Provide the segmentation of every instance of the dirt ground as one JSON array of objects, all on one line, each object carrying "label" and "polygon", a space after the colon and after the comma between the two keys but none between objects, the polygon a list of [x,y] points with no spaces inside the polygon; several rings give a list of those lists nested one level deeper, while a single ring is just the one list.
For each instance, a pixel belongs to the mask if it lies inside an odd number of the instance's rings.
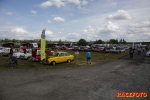
[{"label": "dirt ground", "polygon": [[[129,59],[129,55],[114,61],[109,62],[97,65],[91,65],[90,67],[70,68],[50,70],[45,69],[37,70],[1,70],[0,73],[0,100],[150,100],[150,61],[142,55],[137,55],[135,52],[133,59]],[[145,92],[149,95],[145,98],[143,97],[137,98],[138,97],[128,98],[117,98],[117,92]]]}]

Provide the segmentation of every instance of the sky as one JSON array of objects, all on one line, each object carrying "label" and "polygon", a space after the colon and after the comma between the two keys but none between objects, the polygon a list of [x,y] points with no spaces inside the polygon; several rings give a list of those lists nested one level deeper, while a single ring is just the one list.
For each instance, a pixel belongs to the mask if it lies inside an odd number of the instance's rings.
[{"label": "sky", "polygon": [[57,41],[61,40],[64,41],[70,41],[75,42],[81,39],[85,39],[87,41],[93,41],[101,39],[101,40],[106,41],[112,39],[116,39],[118,40],[123,39],[128,42],[150,42],[150,0],[0,0],[0,39],[16,39],[23,40],[28,39],[26,40],[41,39],[41,34],[43,29],[46,28],[46,40]]}]

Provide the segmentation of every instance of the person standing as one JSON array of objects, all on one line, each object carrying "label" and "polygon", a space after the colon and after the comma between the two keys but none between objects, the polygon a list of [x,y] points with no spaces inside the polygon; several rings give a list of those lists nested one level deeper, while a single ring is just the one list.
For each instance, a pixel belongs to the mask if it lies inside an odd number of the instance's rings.
[{"label": "person standing", "polygon": [[90,63],[91,65],[91,52],[89,51],[86,52],[87,64]]},{"label": "person standing", "polygon": [[133,58],[133,54],[134,52],[132,48],[131,47],[129,51],[130,57],[131,60]]},{"label": "person standing", "polygon": [[13,53],[13,47],[11,47],[10,52],[10,59],[12,59]]}]

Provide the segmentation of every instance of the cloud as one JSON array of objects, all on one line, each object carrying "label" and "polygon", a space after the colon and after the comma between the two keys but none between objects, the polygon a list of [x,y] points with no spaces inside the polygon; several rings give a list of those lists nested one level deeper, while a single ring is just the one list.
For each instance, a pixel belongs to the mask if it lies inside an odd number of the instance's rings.
[{"label": "cloud", "polygon": [[60,34],[63,32],[58,32]]},{"label": "cloud", "polygon": [[61,22],[65,21],[65,19],[60,17],[56,17],[52,20],[58,21],[56,22]]},{"label": "cloud", "polygon": [[46,30],[45,35],[46,35],[46,39],[48,39],[52,40],[52,38],[55,39],[54,33],[51,31],[50,30]]},{"label": "cloud", "polygon": [[128,31],[128,35],[125,37],[127,37],[132,40],[129,41],[149,41],[150,39],[150,21],[141,21],[143,22],[129,24],[128,29],[127,33]]},{"label": "cloud", "polygon": [[45,2],[44,1],[41,5],[40,3],[40,7],[45,8],[52,6],[55,6],[59,8],[62,6],[65,6],[65,2],[61,0],[50,0]]},{"label": "cloud", "polygon": [[143,21],[139,23],[135,23],[134,25],[134,23],[129,25],[128,28],[129,35],[130,34],[140,34],[149,35],[150,38],[150,21]]},{"label": "cloud", "polygon": [[87,5],[89,3],[85,0],[83,0],[81,4],[83,5]]},{"label": "cloud", "polygon": [[[0,39],[6,39],[4,38],[13,39],[18,39],[22,40],[26,39],[31,40],[29,39],[33,40],[36,39],[40,39],[41,35],[41,31],[42,33],[41,29],[40,31],[36,31],[32,32],[25,29],[26,28],[18,27],[1,27],[0,30],[1,35]],[[52,40],[56,40],[56,36],[54,36],[53,32],[49,30],[46,30],[46,34],[45,32],[46,36],[46,39]],[[10,34],[11,32],[11,36]]]},{"label": "cloud", "polygon": [[118,10],[115,14],[111,15],[108,16],[107,19],[120,20],[126,20],[131,19],[131,17],[129,13],[127,11],[123,10]]},{"label": "cloud", "polygon": [[81,3],[80,0],[67,0],[68,3],[73,3],[77,5],[79,5]]},{"label": "cloud", "polygon": [[150,28],[150,21],[146,20],[148,21],[143,21],[140,23],[138,23],[134,24],[134,23],[129,25],[129,27],[133,27],[137,28],[148,27]]},{"label": "cloud", "polygon": [[37,12],[38,11],[31,10],[32,15],[33,14],[36,14]]},{"label": "cloud", "polygon": [[118,32],[122,29],[120,28],[119,27],[119,26],[115,24],[110,21],[108,23],[104,24],[96,30],[98,31],[96,32],[103,33],[107,33]]},{"label": "cloud", "polygon": [[51,23],[51,21],[49,20],[46,22]]},{"label": "cloud", "polygon": [[80,39],[81,35],[77,33],[69,33],[66,37],[67,40],[70,41],[75,41]]},{"label": "cloud", "polygon": [[112,6],[116,6],[118,4],[115,2],[113,2],[109,5]]},{"label": "cloud", "polygon": [[103,24],[97,28],[95,28],[95,29],[90,26],[89,26],[85,29],[83,31],[83,35],[81,35],[85,37],[84,38],[88,40],[92,40],[101,39],[105,41],[111,39],[116,39],[120,38],[121,34],[120,35],[121,29],[117,24],[116,24],[109,21],[110,22],[108,22],[104,24]]},{"label": "cloud", "polygon": [[11,32],[22,33],[27,33],[29,32],[22,28],[15,28],[11,30],[13,31]]},{"label": "cloud", "polygon": [[33,33],[35,32],[29,32],[25,29],[21,27],[2,27],[1,29],[0,27],[1,37],[3,39],[7,38],[12,39],[33,39],[33,37],[36,38],[37,36],[37,32]]},{"label": "cloud", "polygon": [[85,0],[80,1],[82,0],[49,0],[40,4],[40,7],[45,8],[52,7],[50,6],[55,6],[59,8],[63,6],[64,6],[68,5],[72,3],[76,5],[85,5],[89,3]]},{"label": "cloud", "polygon": [[12,12],[7,12],[6,14],[10,15],[14,14]]}]

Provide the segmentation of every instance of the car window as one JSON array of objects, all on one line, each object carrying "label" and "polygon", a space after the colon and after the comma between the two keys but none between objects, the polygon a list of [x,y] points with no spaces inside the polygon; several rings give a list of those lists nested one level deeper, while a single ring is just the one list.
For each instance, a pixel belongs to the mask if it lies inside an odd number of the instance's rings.
[{"label": "car window", "polygon": [[55,52],[53,54],[54,56],[58,56],[60,54]]},{"label": "car window", "polygon": [[69,56],[69,53],[65,53],[65,56]]},{"label": "car window", "polygon": [[59,56],[65,56],[65,54],[64,53],[60,53]]}]

